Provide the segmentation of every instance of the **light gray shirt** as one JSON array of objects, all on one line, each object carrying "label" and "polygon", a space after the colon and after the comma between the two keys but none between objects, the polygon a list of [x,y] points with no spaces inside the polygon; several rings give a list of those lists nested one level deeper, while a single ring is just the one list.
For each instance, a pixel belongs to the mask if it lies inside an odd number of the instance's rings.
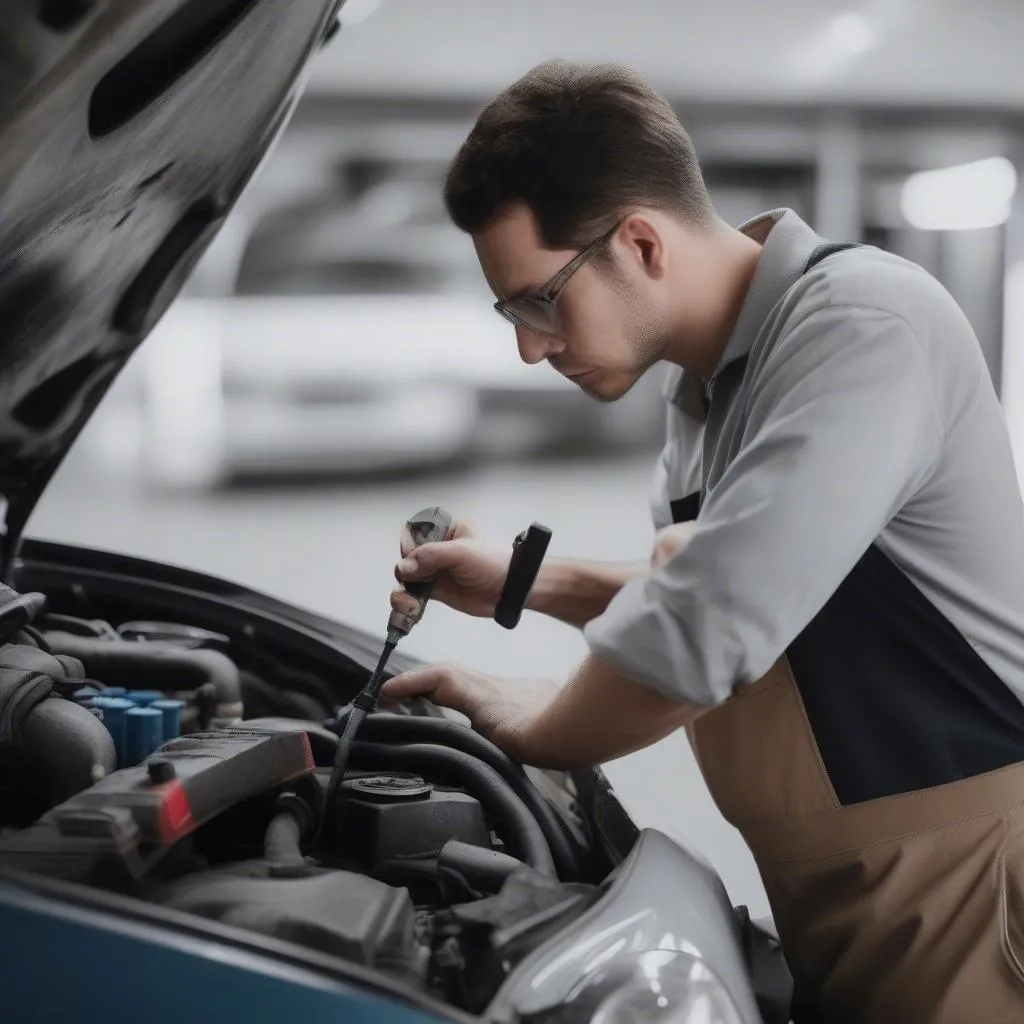
[{"label": "light gray shirt", "polygon": [[821,240],[793,211],[777,209],[742,226],[752,237],[766,236],[762,255],[718,372],[745,355],[748,362],[722,395],[711,378],[712,412],[707,424],[685,412],[686,375],[676,367],[668,373],[668,436],[654,475],[653,512],[656,528],[669,525],[671,501],[701,493],[695,535],[686,550],[647,578],[628,583],[584,632],[591,651],[630,679],[696,705],[713,706],[766,672],[819,612],[872,544],[879,548],[954,626],[1002,681],[1024,700],[1024,511],[1002,412],[976,337],[951,295],[919,266],[869,246],[833,254],[804,275],[803,268]]}]

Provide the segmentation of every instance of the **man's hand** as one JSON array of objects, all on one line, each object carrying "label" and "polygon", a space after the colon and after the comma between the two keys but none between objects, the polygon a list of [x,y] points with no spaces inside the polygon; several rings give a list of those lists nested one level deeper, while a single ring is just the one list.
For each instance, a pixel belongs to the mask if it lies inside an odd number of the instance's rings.
[{"label": "man's hand", "polygon": [[498,745],[515,760],[540,767],[567,770],[598,765],[653,744],[695,718],[701,709],[661,695],[650,688],[629,682],[601,661],[589,656],[565,686],[545,682],[509,683],[452,666],[432,666],[397,676],[383,686],[382,699],[390,702],[419,694],[440,704],[466,714],[475,728]]},{"label": "man's hand", "polygon": [[677,524],[658,530],[652,555],[652,568],[656,570],[661,568],[679,554],[685,551],[697,529],[696,521]]},{"label": "man's hand", "polygon": [[381,699],[388,704],[414,696],[424,696],[436,703],[467,715],[474,728],[517,760],[523,760],[519,755],[519,737],[558,694],[558,684],[547,681],[514,681],[500,680],[459,667],[441,664],[413,670],[395,677],[383,685]]},{"label": "man's hand", "polygon": [[[456,521],[449,541],[423,545],[415,549],[407,527],[403,527],[401,539],[402,560],[396,566],[395,577],[401,583],[423,580],[437,576],[431,596],[458,611],[478,617],[491,617],[499,600],[509,566],[510,556],[490,548],[477,539],[471,527],[466,522]],[[392,607],[404,613],[416,615],[420,603],[403,589],[396,589],[391,596]]]}]

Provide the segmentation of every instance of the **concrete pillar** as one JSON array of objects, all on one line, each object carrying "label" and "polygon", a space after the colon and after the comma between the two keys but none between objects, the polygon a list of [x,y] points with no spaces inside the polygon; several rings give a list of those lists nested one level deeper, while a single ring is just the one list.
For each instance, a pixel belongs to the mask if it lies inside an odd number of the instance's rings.
[{"label": "concrete pillar", "polygon": [[1004,227],[942,233],[940,278],[964,311],[978,338],[997,391],[1001,393],[1003,361],[1003,296],[1005,268]]},{"label": "concrete pillar", "polygon": [[861,241],[863,224],[862,201],[862,141],[859,117],[855,112],[842,110],[825,112],[819,127],[813,227],[821,236],[834,241]]}]

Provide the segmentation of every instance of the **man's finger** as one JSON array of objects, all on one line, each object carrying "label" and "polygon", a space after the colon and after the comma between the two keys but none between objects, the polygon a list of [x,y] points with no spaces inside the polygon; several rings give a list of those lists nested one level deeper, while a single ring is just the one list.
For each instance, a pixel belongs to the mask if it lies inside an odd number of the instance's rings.
[{"label": "man's finger", "polygon": [[399,701],[415,696],[432,696],[448,682],[450,674],[446,666],[431,665],[400,674],[383,684],[380,694],[389,701]]},{"label": "man's finger", "polygon": [[406,557],[415,547],[414,541],[410,530],[407,524],[403,523],[400,535],[400,547],[402,558]]},{"label": "man's finger", "polygon": [[[465,520],[454,520],[450,529],[447,541],[475,537],[475,530],[472,524]],[[403,558],[409,555],[416,547],[410,530],[407,523],[403,523],[400,533],[400,550]]]}]

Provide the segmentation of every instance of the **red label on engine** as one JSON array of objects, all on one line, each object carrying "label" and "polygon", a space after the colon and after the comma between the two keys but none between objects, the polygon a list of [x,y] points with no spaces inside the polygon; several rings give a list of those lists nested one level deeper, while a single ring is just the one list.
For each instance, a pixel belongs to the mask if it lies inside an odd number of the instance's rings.
[{"label": "red label on engine", "polygon": [[157,788],[160,799],[159,826],[161,841],[166,844],[172,843],[186,835],[195,828],[191,810],[183,784],[180,780],[174,780]]}]

